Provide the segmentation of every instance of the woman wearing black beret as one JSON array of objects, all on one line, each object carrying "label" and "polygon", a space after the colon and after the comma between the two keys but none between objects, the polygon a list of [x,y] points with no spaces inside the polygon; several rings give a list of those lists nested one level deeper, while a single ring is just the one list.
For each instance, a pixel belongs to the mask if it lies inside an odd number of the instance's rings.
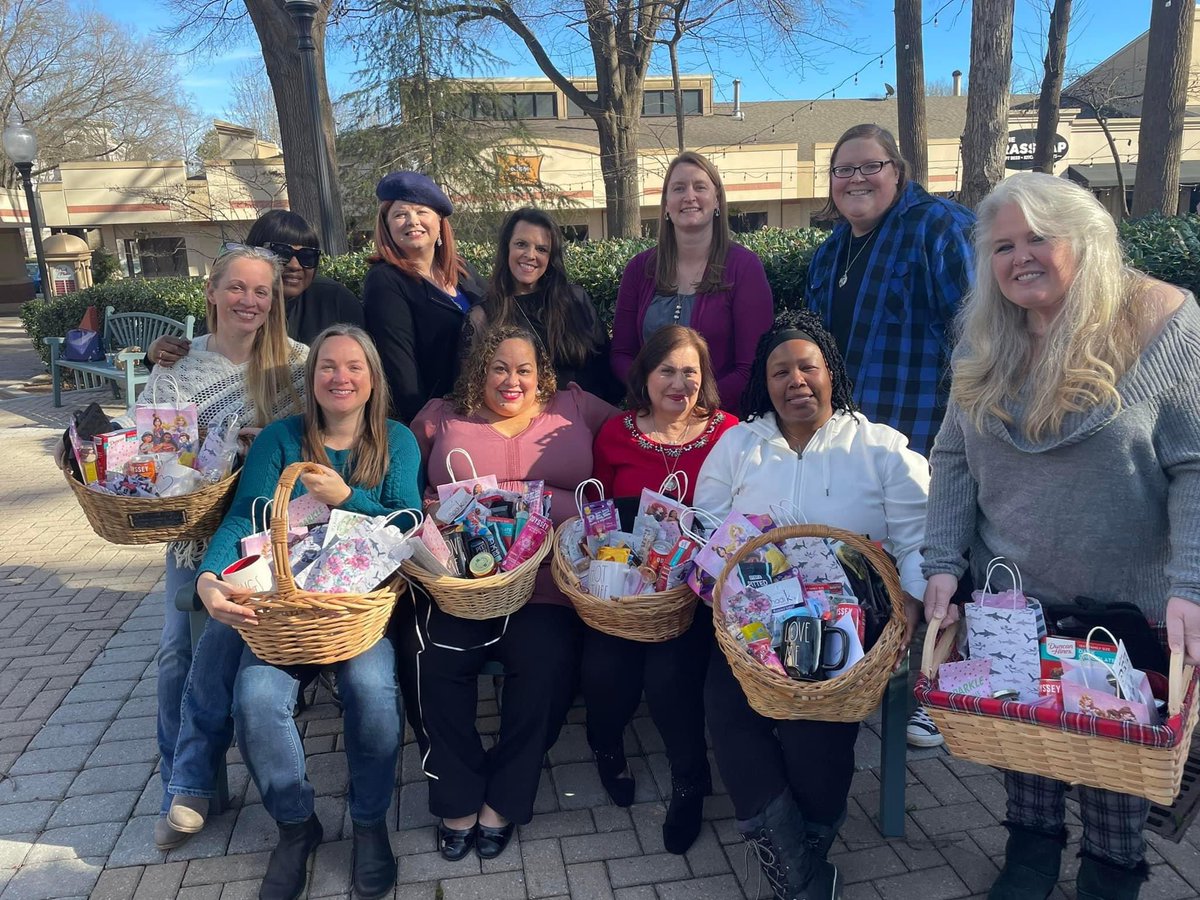
[{"label": "woman wearing black beret", "polygon": [[419,172],[388,173],[378,184],[375,192],[380,204],[374,235],[375,251],[362,289],[366,327],[381,355],[392,398],[392,417],[407,424],[429,400],[449,393],[458,375],[461,334],[469,310],[481,302],[487,287],[456,252],[453,231],[448,220],[454,209],[450,200],[432,180]]}]

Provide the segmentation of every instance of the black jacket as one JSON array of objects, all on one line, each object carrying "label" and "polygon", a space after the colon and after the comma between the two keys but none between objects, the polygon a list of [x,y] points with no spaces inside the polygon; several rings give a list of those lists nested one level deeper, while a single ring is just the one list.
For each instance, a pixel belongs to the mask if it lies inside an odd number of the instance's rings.
[{"label": "black jacket", "polygon": [[346,324],[364,327],[364,317],[362,305],[354,293],[340,283],[318,274],[308,289],[298,296],[287,300],[285,305],[288,337],[308,346],[325,328],[335,324]]},{"label": "black jacket", "polygon": [[[380,353],[391,393],[392,417],[407,425],[430,399],[444,396],[452,389],[459,372],[461,335],[467,314],[425,279],[414,279],[388,263],[380,262],[371,266],[363,283],[363,305],[367,331],[373,338]],[[482,302],[485,286],[476,273],[469,271],[457,284],[473,307]]]}]

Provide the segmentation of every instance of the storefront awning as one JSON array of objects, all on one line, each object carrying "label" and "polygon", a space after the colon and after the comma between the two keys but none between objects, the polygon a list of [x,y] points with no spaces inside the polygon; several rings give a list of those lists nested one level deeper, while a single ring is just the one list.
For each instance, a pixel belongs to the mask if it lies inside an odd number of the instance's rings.
[{"label": "storefront awning", "polygon": [[[1116,187],[1118,183],[1115,163],[1086,165],[1072,165],[1067,168],[1066,176],[1080,185],[1093,189]],[[1200,186],[1200,160],[1186,160],[1181,163],[1180,172],[1180,186]],[[1121,167],[1126,189],[1132,188],[1136,184],[1137,163],[1124,163]]]}]

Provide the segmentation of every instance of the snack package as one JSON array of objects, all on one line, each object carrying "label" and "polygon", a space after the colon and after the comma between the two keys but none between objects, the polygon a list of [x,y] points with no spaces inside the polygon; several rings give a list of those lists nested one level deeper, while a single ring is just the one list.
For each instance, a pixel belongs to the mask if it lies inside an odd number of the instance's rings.
[{"label": "snack package", "polygon": [[787,674],[783,666],[773,648],[769,637],[751,642],[746,646],[749,653],[761,663],[783,675]]},{"label": "snack package", "polygon": [[93,440],[97,455],[97,471],[102,482],[108,472],[124,473],[125,466],[138,452],[139,444],[136,428],[126,428],[95,435]]},{"label": "snack package", "polygon": [[1078,661],[1082,659],[1086,648],[1102,661],[1111,665],[1115,663],[1118,649],[1116,645],[1093,640],[1089,645],[1086,640],[1048,635],[1039,641],[1040,659],[1040,673],[1042,679],[1060,679],[1063,671],[1063,661]]}]

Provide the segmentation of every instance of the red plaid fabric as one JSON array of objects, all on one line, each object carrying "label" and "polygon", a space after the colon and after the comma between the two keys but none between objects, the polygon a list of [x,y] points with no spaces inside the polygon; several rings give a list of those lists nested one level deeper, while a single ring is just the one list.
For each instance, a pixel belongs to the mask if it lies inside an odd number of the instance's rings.
[{"label": "red plaid fabric", "polygon": [[1111,738],[1127,743],[1135,743],[1154,748],[1173,748],[1179,744],[1182,736],[1183,724],[1192,703],[1196,702],[1197,672],[1193,672],[1193,676],[1186,690],[1181,714],[1170,717],[1164,725],[1152,726],[1123,722],[1092,716],[1039,707],[1016,701],[977,697],[938,690],[924,674],[919,675],[914,693],[919,703],[924,706],[1020,721],[1068,732]]}]

